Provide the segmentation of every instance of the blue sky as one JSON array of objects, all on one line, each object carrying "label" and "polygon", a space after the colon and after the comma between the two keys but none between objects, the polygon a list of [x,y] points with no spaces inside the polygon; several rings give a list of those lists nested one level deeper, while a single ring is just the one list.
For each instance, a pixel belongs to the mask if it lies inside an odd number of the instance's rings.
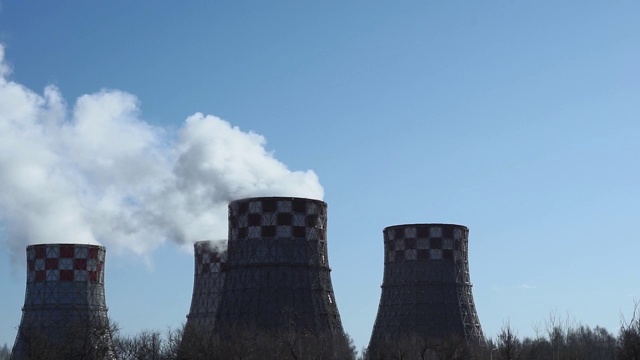
[{"label": "blue sky", "polygon": [[[293,173],[311,170],[317,175],[329,207],[328,239],[332,279],[343,324],[359,348],[367,344],[377,311],[383,267],[382,228],[403,223],[451,222],[469,226],[470,267],[476,305],[485,334],[494,337],[506,320],[522,335],[533,336],[536,324],[543,327],[551,312],[589,326],[601,325],[616,333],[622,313],[629,315],[634,299],[640,299],[639,254],[640,148],[640,3],[636,1],[512,1],[294,2],[188,2],[112,1],[105,3],[62,1],[0,1],[0,41],[4,46],[4,62],[12,68],[6,79],[44,97],[46,86],[54,85],[71,113],[81,95],[118,91],[135,96],[135,120],[163,133],[160,140],[171,142],[195,112],[222,118],[240,130],[264,136],[266,150]],[[123,242],[108,248],[106,283],[109,314],[127,332],[180,326],[190,308],[193,257],[173,240],[160,238],[134,255]],[[13,254],[10,245],[0,248],[0,343],[13,343],[23,301],[25,281],[23,251]],[[14,225],[4,207],[0,212],[5,246]],[[212,234],[225,230],[221,224]]]}]

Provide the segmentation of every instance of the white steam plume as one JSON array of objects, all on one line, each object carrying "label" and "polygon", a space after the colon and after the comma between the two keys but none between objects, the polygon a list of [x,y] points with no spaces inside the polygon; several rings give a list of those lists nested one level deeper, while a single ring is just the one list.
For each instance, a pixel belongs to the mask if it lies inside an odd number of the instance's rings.
[{"label": "white steam plume", "polygon": [[296,196],[322,199],[323,190],[314,171],[291,171],[265,150],[265,138],[252,132],[245,132],[214,116],[197,113],[189,117],[176,135],[165,129],[148,124],[141,118],[136,97],[123,92],[112,90],[81,96],[70,111],[56,87],[48,86],[41,95],[9,79],[10,69],[4,58],[4,49],[0,44],[0,236],[15,252],[24,250],[24,245],[50,242],[100,243],[118,251],[127,250],[143,255],[168,239],[185,244],[205,239],[227,237],[227,205],[230,200],[254,196]]}]

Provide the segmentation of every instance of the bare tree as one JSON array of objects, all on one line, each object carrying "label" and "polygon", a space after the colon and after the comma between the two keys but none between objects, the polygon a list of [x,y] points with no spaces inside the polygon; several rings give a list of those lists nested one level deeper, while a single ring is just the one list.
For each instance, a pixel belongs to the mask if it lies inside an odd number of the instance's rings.
[{"label": "bare tree", "polygon": [[522,349],[522,345],[520,341],[517,336],[517,334],[512,328],[508,319],[503,325],[497,339],[498,343],[497,342],[498,351],[500,358],[504,360],[515,360],[519,359]]},{"label": "bare tree", "polygon": [[9,360],[11,353],[10,355],[10,351],[6,343],[5,343],[1,349],[0,347],[0,360]]},{"label": "bare tree", "polygon": [[631,318],[628,322],[622,316],[618,341],[618,350],[617,355],[620,360],[635,359],[640,359],[640,319],[638,313],[640,304],[637,300],[634,304],[633,312]]},{"label": "bare tree", "polygon": [[[179,359],[179,349],[183,331],[182,327],[176,330],[169,328],[164,335],[158,331],[145,330],[133,336],[115,336],[114,341],[118,360],[174,360]],[[196,359],[188,356],[184,359]]]},{"label": "bare tree", "polygon": [[597,327],[593,330],[587,326],[579,325],[581,326],[569,328],[567,332],[565,349],[565,358],[591,360],[611,360],[615,359],[616,349],[616,338],[604,328]]}]

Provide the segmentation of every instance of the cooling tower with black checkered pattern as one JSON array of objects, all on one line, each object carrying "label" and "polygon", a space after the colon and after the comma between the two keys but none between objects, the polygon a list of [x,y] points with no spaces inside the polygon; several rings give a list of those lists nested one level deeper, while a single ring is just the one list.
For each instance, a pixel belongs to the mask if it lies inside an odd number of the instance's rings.
[{"label": "cooling tower with black checkered pattern", "polygon": [[223,269],[226,259],[226,249],[220,248],[216,243],[208,241],[202,241],[194,243],[194,256],[195,262],[193,291],[191,305],[186,324],[182,342],[182,346],[191,346],[189,341],[199,341],[204,335],[208,334],[213,330],[214,326],[220,298],[224,282],[224,274]]},{"label": "cooling tower with black checkered pattern", "polygon": [[370,342],[370,348],[386,341],[394,342],[403,336],[416,336],[423,339],[448,339],[454,337],[471,342],[483,342],[483,336],[472,295],[468,261],[468,227],[451,224],[408,224],[388,227],[384,229],[384,275],[380,303]]},{"label": "cooling tower with black checkered pattern", "polygon": [[331,283],[327,251],[327,204],[321,201],[303,198],[279,197],[260,197],[232,201],[229,206],[229,239],[224,285],[218,310],[216,328],[222,331],[231,329],[244,330],[260,330],[280,332],[284,330],[302,331],[308,334],[344,334]]},{"label": "cooling tower with black checkered pattern", "polygon": [[105,248],[97,245],[69,244],[39,244],[27,246],[27,269],[26,292],[22,318],[12,353],[12,360],[41,358],[55,354],[60,358],[115,359],[105,300],[104,280]]}]

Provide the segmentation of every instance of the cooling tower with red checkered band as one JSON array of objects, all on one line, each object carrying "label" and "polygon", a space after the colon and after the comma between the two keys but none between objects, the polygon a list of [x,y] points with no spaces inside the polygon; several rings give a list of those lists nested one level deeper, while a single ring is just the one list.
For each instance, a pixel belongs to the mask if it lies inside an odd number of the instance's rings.
[{"label": "cooling tower with red checkered band", "polygon": [[225,267],[225,279],[216,321],[216,329],[223,331],[227,329],[280,331],[287,330],[303,331],[308,334],[344,334],[331,283],[327,249],[327,205],[324,201],[302,198],[280,197],[260,197],[232,201],[229,206],[229,235],[227,261]]},{"label": "cooling tower with red checkered band", "polygon": [[107,314],[104,285],[105,248],[97,245],[69,244],[41,244],[27,246],[27,270],[26,291],[22,317],[12,354],[12,359],[17,360],[36,358],[44,353],[55,354],[68,358],[114,359],[112,339]]},{"label": "cooling tower with red checkered band", "polygon": [[418,336],[419,338],[444,339],[455,337],[471,342],[483,342],[483,335],[474,303],[472,295],[468,261],[468,227],[451,224],[408,224],[388,227],[384,229],[384,273],[380,303],[370,342],[370,349],[385,341],[393,341],[403,336]]}]

